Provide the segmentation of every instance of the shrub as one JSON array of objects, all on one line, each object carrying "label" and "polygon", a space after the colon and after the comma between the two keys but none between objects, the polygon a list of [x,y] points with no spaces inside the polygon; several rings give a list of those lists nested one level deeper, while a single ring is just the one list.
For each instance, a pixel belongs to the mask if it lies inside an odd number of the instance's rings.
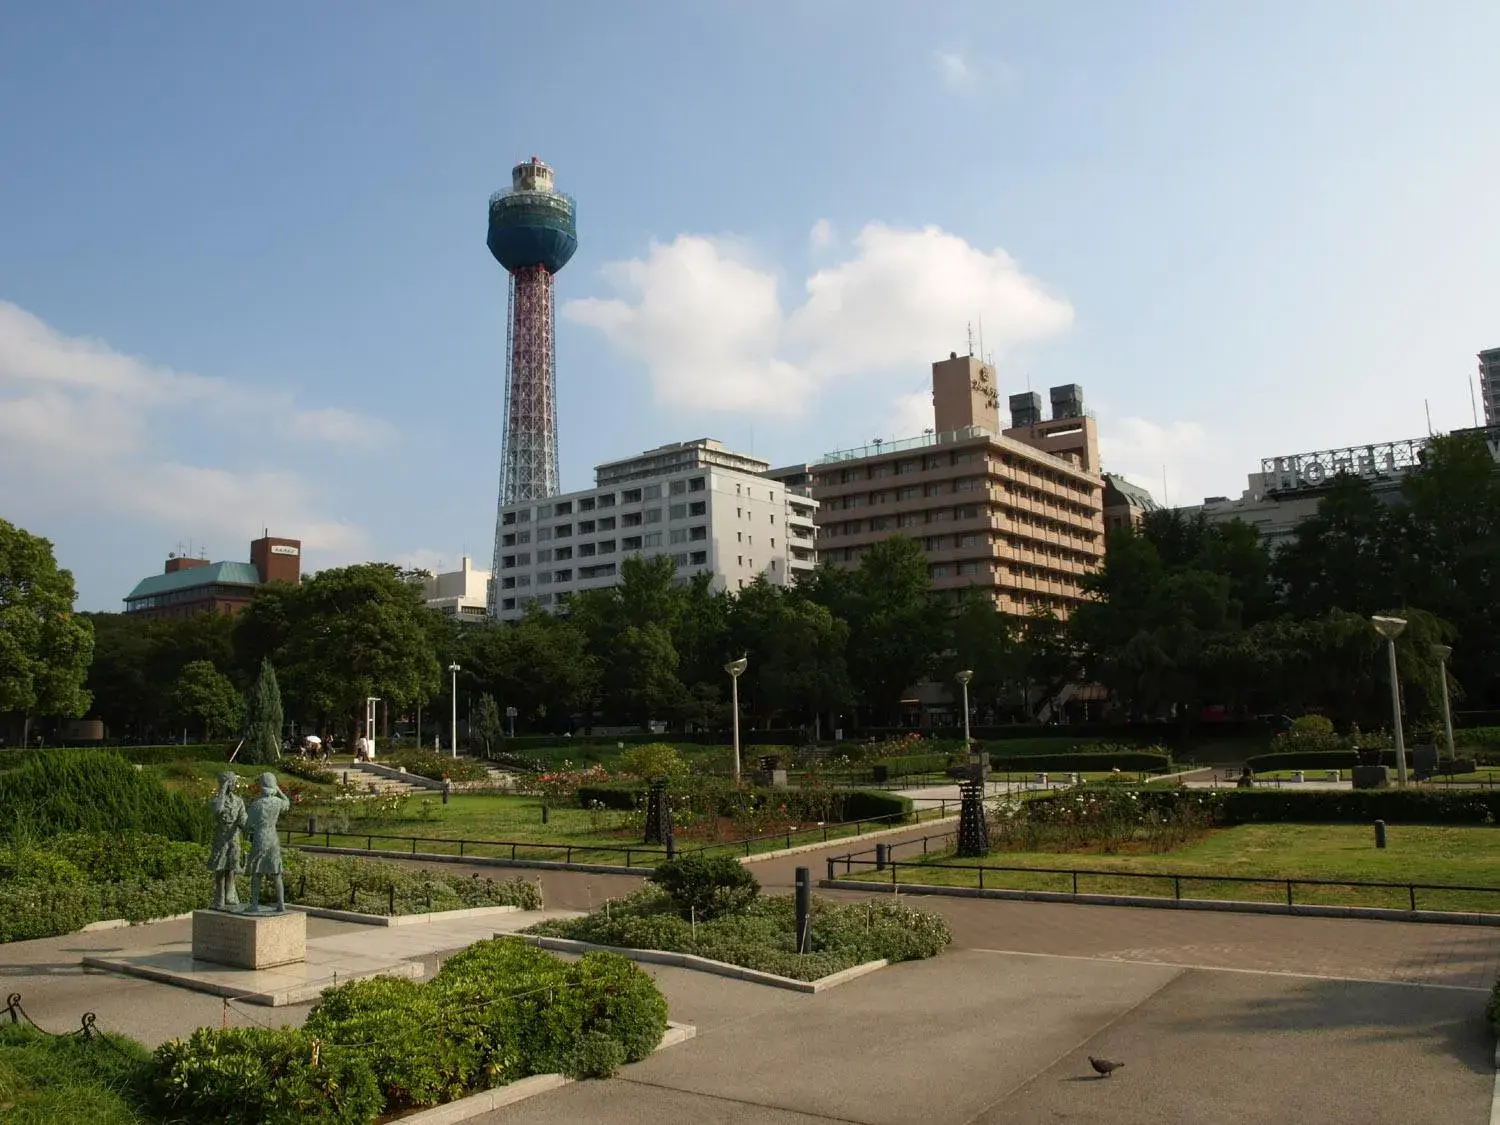
[{"label": "shrub", "polygon": [[667,861],[658,866],[650,880],[664,889],[682,916],[705,920],[743,912],[759,894],[759,883],[746,867],[731,857],[691,855]]},{"label": "shrub", "polygon": [[954,756],[946,753],[926,753],[888,757],[875,760],[870,764],[876,780],[943,771],[955,762]]},{"label": "shrub", "polygon": [[1325,716],[1316,714],[1307,714],[1293,720],[1287,733],[1290,738],[1327,736],[1334,734],[1334,723]]},{"label": "shrub", "polygon": [[609,952],[593,952],[566,966],[564,985],[548,1008],[540,1038],[557,1037],[552,1049],[564,1068],[571,1050],[592,1032],[605,1035],[619,1044],[625,1061],[639,1061],[647,1057],[660,1042],[667,1026],[668,1005],[649,977],[627,958]]},{"label": "shrub", "polygon": [[28,940],[75,932],[90,922],[101,918],[99,889],[87,884],[13,884],[0,882],[0,942]]},{"label": "shrub", "polygon": [[687,765],[674,746],[664,743],[647,743],[628,748],[621,757],[619,767],[620,771],[635,777],[650,780],[678,776],[687,773]]},{"label": "shrub", "polygon": [[[776,789],[737,787],[723,778],[682,778],[669,785],[668,794],[674,811],[689,811],[701,816],[742,817],[749,810],[785,809],[784,816],[799,822],[818,823],[889,817],[894,821],[909,819],[914,802],[898,794],[874,790],[830,790],[823,787]],[[578,803],[586,809],[596,802],[607,809],[632,810],[643,806],[646,790],[639,782],[624,781],[585,785],[576,789]]]},{"label": "shrub", "polygon": [[143,1046],[124,1036],[112,1035],[101,1037],[51,1036],[23,1024],[0,1024],[0,1112],[8,1123],[86,1122],[90,1125],[136,1125],[148,1099],[151,1055]]},{"label": "shrub", "polygon": [[913,810],[913,800],[902,795],[875,790],[853,790],[835,795],[835,817],[840,821],[863,820],[881,818],[889,818],[893,824],[910,818]]},{"label": "shrub", "polygon": [[50,751],[0,775],[0,825],[43,836],[72,831],[110,832],[133,829],[151,831],[173,839],[202,841],[211,834],[207,807],[180,794],[170,793],[156,779],[149,777],[113,752],[94,750]]},{"label": "shrub", "polygon": [[188,1039],[165,1042],[154,1054],[157,1104],[169,1115],[241,1125],[295,1125],[300,1122],[367,1123],[382,1111],[382,1093],[366,1053],[325,1043],[315,1046],[313,1037],[301,1029],[249,1027],[220,1029],[200,1028]]},{"label": "shrub", "polygon": [[576,1079],[605,1078],[612,1076],[627,1060],[625,1050],[619,1041],[600,1031],[590,1031],[580,1038],[566,1054],[561,1072],[568,1077]]},{"label": "shrub", "polygon": [[1500,1036],[1500,978],[1492,989],[1486,1008],[1486,1015],[1491,1028],[1496,1034]]},{"label": "shrub", "polygon": [[1388,823],[1429,824],[1492,824],[1500,820],[1500,791],[1441,792],[1405,789],[1310,790],[1258,789],[1227,791],[1221,794],[1224,823],[1306,822],[1321,823],[1368,823],[1380,818]]},{"label": "shrub", "polygon": [[283,756],[275,764],[275,772],[286,774],[317,784],[334,784],[338,779],[335,773],[311,761],[292,756]]},{"label": "shrub", "polygon": [[478,1050],[473,1042],[448,1033],[436,990],[403,978],[378,978],[341,985],[326,991],[310,1012],[303,1028],[309,1035],[329,1043],[358,1048],[372,1067],[384,1095],[386,1111],[433,1105],[462,1096],[479,1072]]},{"label": "shrub", "polygon": [[64,752],[83,754],[109,754],[117,756],[132,764],[158,765],[179,761],[204,762],[225,762],[235,743],[208,742],[200,743],[152,745],[146,746],[95,746],[85,747],[0,750],[0,771],[10,770],[37,760],[57,755]]}]

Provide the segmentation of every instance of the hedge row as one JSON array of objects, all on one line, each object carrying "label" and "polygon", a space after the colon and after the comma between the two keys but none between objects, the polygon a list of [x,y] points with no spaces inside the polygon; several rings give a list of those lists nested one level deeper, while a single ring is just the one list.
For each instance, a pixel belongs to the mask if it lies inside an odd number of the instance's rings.
[{"label": "hedge row", "polygon": [[[840,822],[888,817],[894,820],[908,820],[913,810],[913,800],[898,794],[875,790],[838,790],[820,793],[803,789],[737,788],[727,784],[711,786],[697,785],[674,789],[669,786],[669,795],[675,804],[685,804],[701,815],[734,816],[750,801],[755,807],[786,806],[789,815],[800,820]],[[644,806],[646,787],[640,783],[627,781],[581,786],[577,792],[579,804],[586,808],[596,803],[608,809],[631,810]]]},{"label": "hedge row", "polygon": [[15,769],[0,773],[0,834],[29,833],[40,837],[71,831],[100,832],[146,830],[176,840],[205,841],[213,831],[207,805],[179,793],[172,793],[111,750],[63,750],[44,753]]},{"label": "hedge row", "polygon": [[0,750],[0,771],[18,768],[33,761],[47,759],[63,753],[107,753],[116,755],[133,764],[154,765],[177,761],[226,761],[235,743],[210,742],[206,743],[171,744],[143,746],[96,746],[65,748],[19,749]]},{"label": "hedge row", "polygon": [[1010,756],[991,754],[991,769],[1002,772],[1106,772],[1117,769],[1123,772],[1167,772],[1172,764],[1169,755],[1142,751],[1117,751],[1102,753],[1074,753],[1032,756]]},{"label": "hedge row", "polygon": [[[516,753],[567,746],[591,746],[614,747],[621,743],[627,746],[656,742],[700,746],[731,745],[731,736],[729,731],[683,733],[668,731],[660,733],[638,732],[615,734],[574,733],[569,737],[562,734],[535,734],[504,738],[496,747],[497,752]],[[810,741],[808,732],[801,729],[741,729],[741,746],[780,745],[799,746]]]},{"label": "hedge row", "polygon": [[[1500,822],[1500,791],[1449,791],[1386,789],[1337,790],[1301,789],[1195,790],[1149,787],[1136,790],[1134,795],[1143,808],[1170,806],[1178,802],[1193,802],[1210,806],[1217,824],[1226,825],[1261,823],[1346,823],[1369,824],[1378,819],[1390,823],[1445,825],[1482,825]],[[1046,796],[1042,802],[1059,799]]]},{"label": "hedge row", "polygon": [[[878,759],[870,764],[877,780],[944,771],[955,761],[955,756],[947,753],[928,753],[895,756]],[[883,778],[879,771],[884,771]]]},{"label": "hedge row", "polygon": [[430,983],[379,977],[326,990],[301,1028],[199,1028],[189,1039],[165,1042],[153,1055],[154,1088],[167,1118],[249,1125],[313,1122],[366,1122],[442,1103],[539,1073],[561,1072],[572,1077],[603,1077],[624,1063],[644,1059],[659,1043],[667,1025],[667,1004],[649,977],[631,962],[613,953],[591,953],[570,964],[511,937],[478,942],[445,962]]}]

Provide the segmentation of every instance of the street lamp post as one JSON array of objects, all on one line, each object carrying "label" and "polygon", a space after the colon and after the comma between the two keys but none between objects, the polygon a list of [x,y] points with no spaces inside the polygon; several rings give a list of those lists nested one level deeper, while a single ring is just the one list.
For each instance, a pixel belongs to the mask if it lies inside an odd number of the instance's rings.
[{"label": "street lamp post", "polygon": [[746,655],[723,666],[731,678],[732,686],[733,732],[733,780],[738,786],[741,776],[740,735],[740,718],[737,686],[739,677],[746,670],[748,663]]},{"label": "street lamp post", "polygon": [[1408,781],[1402,722],[1398,668],[1395,644],[1395,640],[1406,627],[1407,621],[1403,618],[1376,615],[1371,619],[1375,628],[1387,641],[1393,724],[1393,737],[1398,773],[1398,784],[1404,788]]},{"label": "street lamp post", "polygon": [[1450,701],[1447,683],[1447,661],[1452,651],[1450,646],[1439,644],[1432,644],[1431,651],[1438,661],[1440,666],[1441,697],[1443,708],[1446,751],[1450,762],[1454,759],[1455,753]]},{"label": "street lamp post", "polygon": [[968,697],[968,686],[973,676],[972,670],[962,670],[957,672],[955,678],[962,686],[964,739],[967,751],[970,741],[970,717]]},{"label": "street lamp post", "polygon": [[462,669],[456,662],[450,664],[447,669],[450,673],[451,679],[450,693],[451,697],[451,728],[450,732],[451,744],[451,756],[457,758],[457,729],[456,718],[457,714],[456,675]]}]

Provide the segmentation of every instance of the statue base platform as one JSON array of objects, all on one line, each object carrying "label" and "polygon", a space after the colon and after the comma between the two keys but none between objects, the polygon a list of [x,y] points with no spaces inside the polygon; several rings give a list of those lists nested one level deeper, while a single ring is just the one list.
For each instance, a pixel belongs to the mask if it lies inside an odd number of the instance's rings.
[{"label": "statue base platform", "polygon": [[195,910],[192,917],[192,957],[196,960],[245,969],[257,970],[306,961],[306,915],[298,911],[279,913],[244,913],[214,910]]}]

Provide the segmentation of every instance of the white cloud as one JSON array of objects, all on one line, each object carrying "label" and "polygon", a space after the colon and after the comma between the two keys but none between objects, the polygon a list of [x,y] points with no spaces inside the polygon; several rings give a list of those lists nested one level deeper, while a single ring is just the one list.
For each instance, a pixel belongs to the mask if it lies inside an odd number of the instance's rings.
[{"label": "white cloud", "polygon": [[[1225,479],[1237,463],[1216,438],[1197,422],[1182,421],[1160,424],[1137,417],[1130,416],[1102,421],[1100,427],[1101,460],[1106,471],[1119,474],[1150,491],[1161,502],[1169,502],[1175,506],[1195,504],[1202,501],[1201,482],[1212,479]],[[1166,495],[1163,491],[1163,476],[1166,480]]]},{"label": "white cloud", "polygon": [[1003,250],[983,251],[933,226],[913,231],[869,223],[855,239],[850,259],[818,271],[805,281],[803,303],[789,310],[783,308],[776,275],[750,262],[743,246],[694,234],[651,245],[646,258],[610,264],[603,272],[619,296],[571,301],[564,308],[565,317],[601,330],[617,348],[645,364],[659,402],[672,407],[793,414],[804,411],[823,384],[832,378],[920,368],[965,341],[968,323],[983,320],[986,348],[1001,356],[1014,346],[1061,332],[1073,322],[1072,307],[1025,273]]},{"label": "white cloud", "polygon": [[444,553],[432,548],[422,547],[411,551],[394,555],[390,561],[404,569],[424,570],[437,574],[457,569],[459,555],[451,552]]},{"label": "white cloud", "polygon": [[901,438],[915,436],[934,427],[933,399],[930,390],[899,395],[890,413],[890,421],[882,433]]},{"label": "white cloud", "polygon": [[[367,544],[363,530],[321,513],[311,489],[298,474],[279,465],[281,449],[252,440],[262,434],[334,442],[340,447],[380,442],[391,432],[385,423],[340,410],[299,408],[290,394],[254,392],[229,381],[174,371],[114,351],[102,342],[65,336],[26,310],[0,300],[0,493],[35,511],[66,511],[96,517],[115,515],[140,518],[176,533],[242,535],[269,525],[302,539],[309,550],[354,558]],[[226,446],[249,453],[250,466],[238,469],[184,463],[172,454],[168,424],[201,430],[227,427]]]},{"label": "white cloud", "polygon": [[831,245],[833,240],[833,230],[830,222],[825,218],[820,218],[814,224],[809,233],[809,242],[812,249],[817,250],[825,249]]},{"label": "white cloud", "polygon": [[960,90],[968,87],[973,83],[975,76],[974,70],[961,53],[940,50],[934,52],[934,62],[940,76],[947,87],[952,90]]}]

